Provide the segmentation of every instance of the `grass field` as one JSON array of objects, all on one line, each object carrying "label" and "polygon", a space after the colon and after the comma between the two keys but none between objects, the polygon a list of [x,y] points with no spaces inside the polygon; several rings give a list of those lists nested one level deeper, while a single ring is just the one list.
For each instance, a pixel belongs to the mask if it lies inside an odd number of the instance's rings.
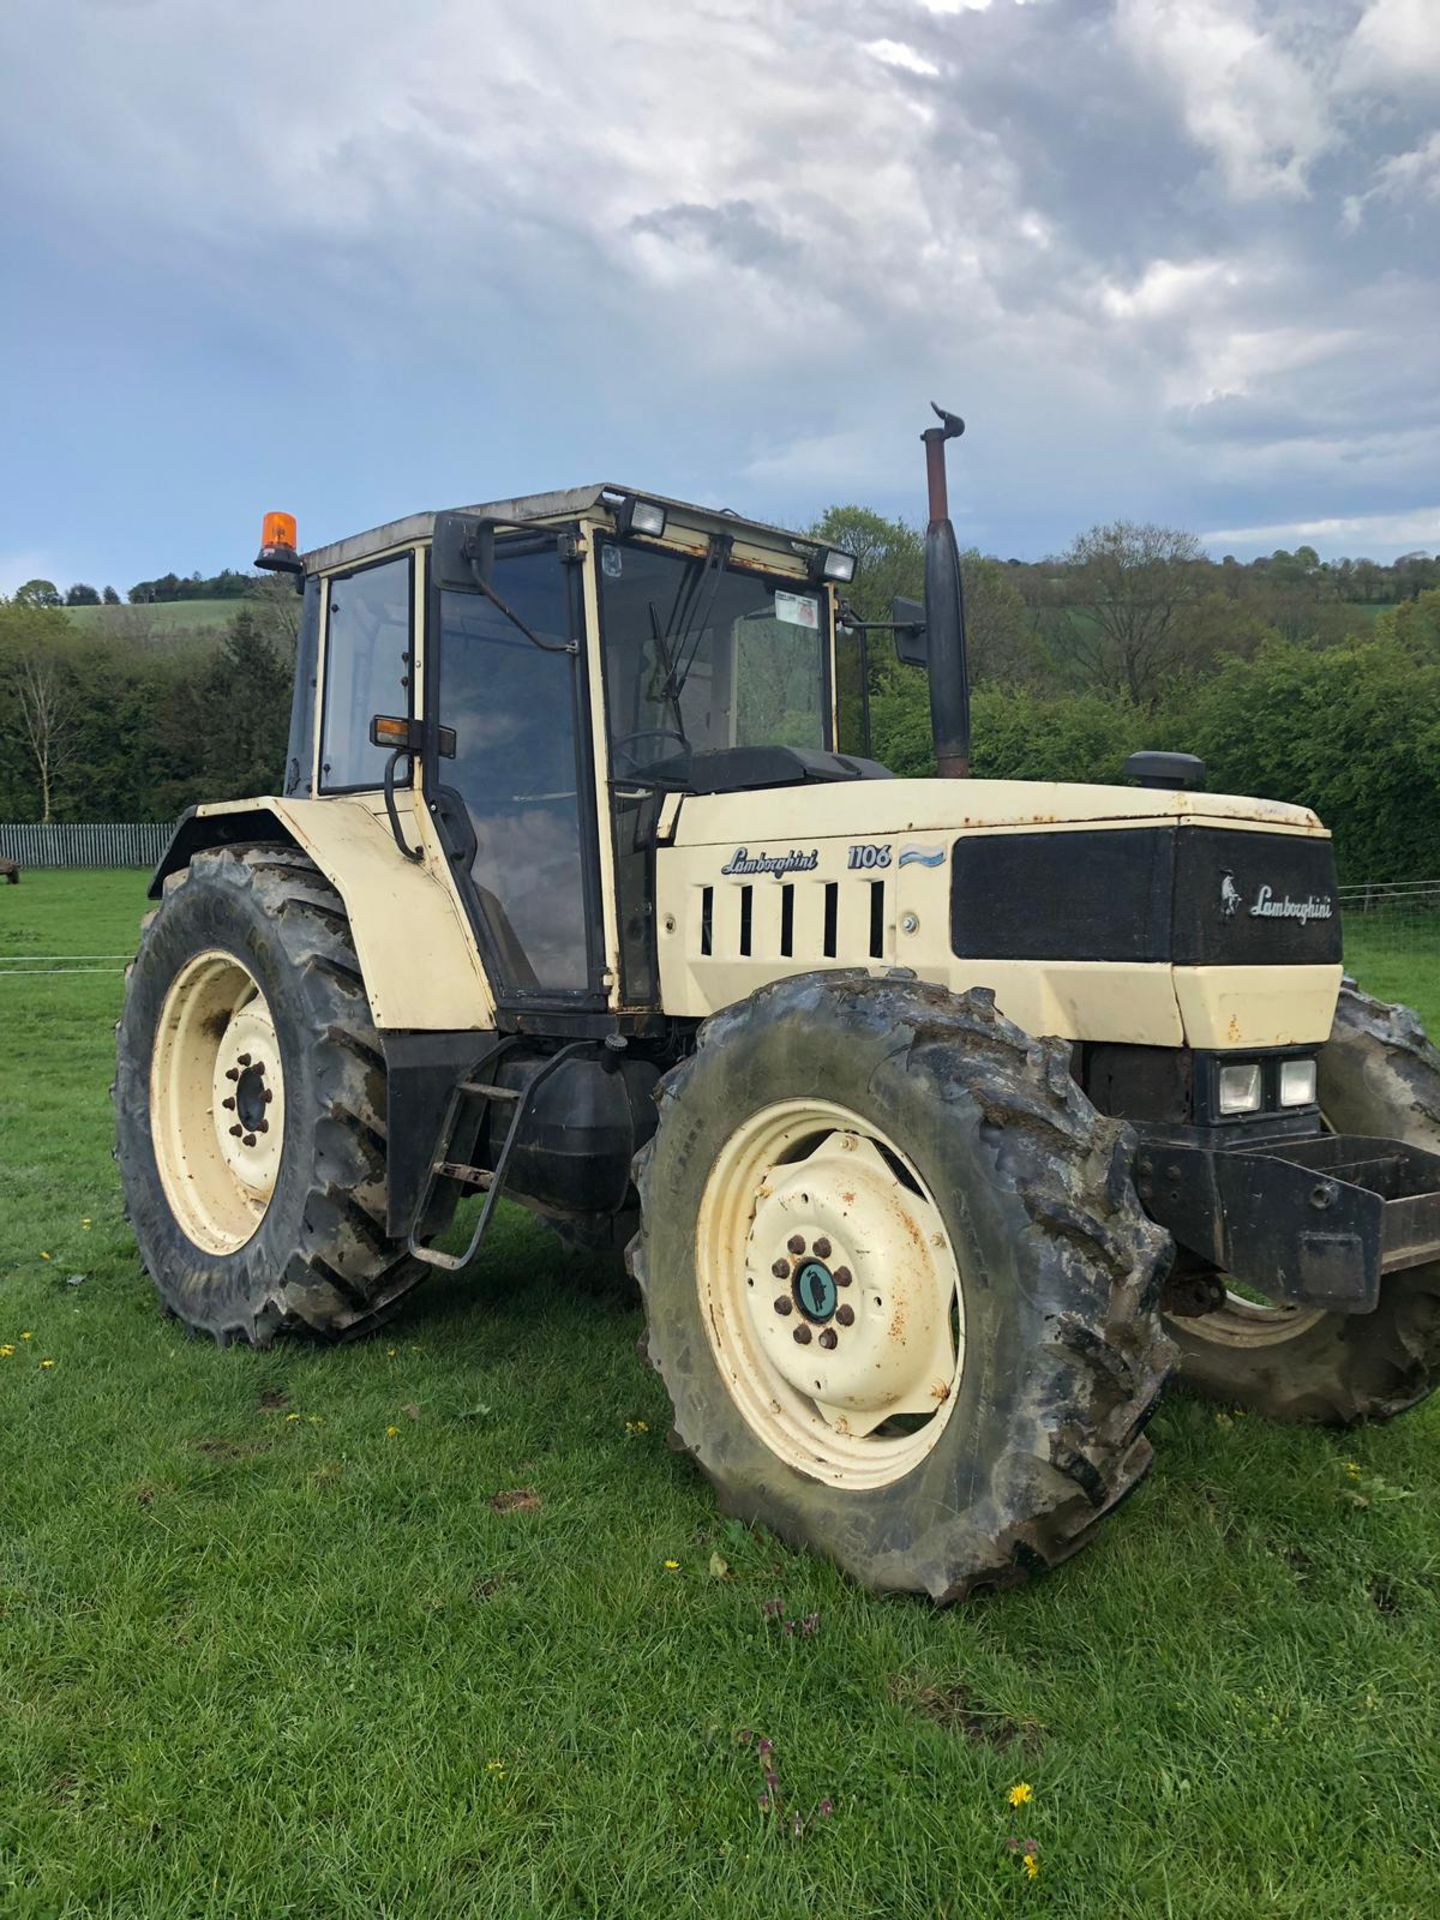
[{"label": "grass field", "polygon": [[[118,974],[0,978],[0,1915],[10,1916],[835,1916],[1301,1917],[1422,1916],[1440,1911],[1440,1492],[1435,1408],[1354,1436],[1277,1429],[1174,1395],[1156,1418],[1157,1469],[1090,1552],[1035,1587],[949,1612],[862,1596],[821,1564],[718,1520],[699,1475],[667,1449],[664,1393],[634,1355],[641,1320],[624,1278],[570,1258],[520,1215],[506,1217],[477,1278],[433,1281],[379,1340],[329,1352],[294,1343],[258,1354],[189,1341],[160,1313],[119,1214],[107,1099]],[[33,875],[0,894],[0,955],[125,953],[142,905],[139,875]],[[1440,967],[1379,953],[1375,979],[1440,1022]],[[761,1812],[763,1737],[781,1781],[782,1814]],[[1010,1838],[1036,1841],[1039,1877],[1028,1879]],[[1024,1780],[1034,1799],[1012,1813],[1006,1790]]]},{"label": "grass field", "polygon": [[224,627],[247,603],[243,600],[200,600],[160,602],[134,610],[123,607],[87,606],[67,608],[67,615],[81,631],[103,632],[110,628],[125,632],[127,619],[140,612],[157,633],[219,630]]}]

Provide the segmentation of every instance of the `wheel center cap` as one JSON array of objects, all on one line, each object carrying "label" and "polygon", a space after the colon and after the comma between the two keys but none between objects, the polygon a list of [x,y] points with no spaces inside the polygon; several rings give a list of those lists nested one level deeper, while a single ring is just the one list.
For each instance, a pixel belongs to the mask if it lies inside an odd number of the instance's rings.
[{"label": "wheel center cap", "polygon": [[838,1289],[829,1268],[820,1260],[811,1258],[800,1265],[794,1276],[793,1290],[796,1301],[807,1318],[816,1323],[828,1321],[835,1312],[838,1298]]}]

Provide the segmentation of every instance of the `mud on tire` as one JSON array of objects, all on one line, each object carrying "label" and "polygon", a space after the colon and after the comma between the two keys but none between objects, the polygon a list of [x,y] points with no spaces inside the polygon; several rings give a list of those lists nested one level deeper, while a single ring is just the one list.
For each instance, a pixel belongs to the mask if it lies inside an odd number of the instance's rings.
[{"label": "mud on tire", "polygon": [[[695,1054],[659,1084],[659,1131],[635,1161],[643,1221],[629,1255],[648,1307],[648,1352],[673,1399],[675,1444],[689,1451],[716,1486],[722,1508],[828,1556],[869,1589],[921,1591],[944,1603],[1064,1561],[1147,1470],[1152,1453],[1143,1431],[1173,1360],[1157,1314],[1158,1283],[1170,1260],[1170,1240],[1141,1210],[1131,1182],[1132,1133],[1097,1113],[1071,1078],[1065,1047],[1031,1039],[997,1013],[988,992],[957,996],[927,983],[829,971],[780,981],[705,1023]],[[697,1218],[716,1157],[744,1116],[819,1088],[903,1148],[937,1205],[959,1268],[965,1319],[965,1359],[948,1417],[932,1448],[908,1473],[882,1486],[839,1487],[800,1471],[769,1448],[736,1405],[704,1323],[696,1265]]]},{"label": "mud on tire", "polygon": [[[117,1031],[116,1146],[128,1214],[146,1267],[166,1304],[190,1328],[263,1346],[283,1328],[303,1328],[331,1338],[354,1336],[372,1328],[428,1270],[386,1236],[386,1070],[340,896],[305,856],[291,846],[262,844],[203,852],[167,881],[161,906],[146,918]],[[165,1194],[152,1135],[151,1066],[158,1019],[172,983],[189,961],[211,950],[232,954],[247,968],[269,1003],[285,1078],[285,1128],[275,1188],[253,1236],[231,1253],[208,1252],[186,1236]]]}]

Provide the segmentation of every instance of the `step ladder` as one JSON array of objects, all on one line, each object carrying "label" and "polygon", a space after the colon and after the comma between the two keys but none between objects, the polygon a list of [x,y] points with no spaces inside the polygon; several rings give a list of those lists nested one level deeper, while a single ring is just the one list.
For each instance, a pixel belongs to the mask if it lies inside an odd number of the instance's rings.
[{"label": "step ladder", "polygon": [[[462,1079],[454,1088],[439,1136],[440,1157],[432,1163],[418,1204],[408,1242],[408,1254],[422,1262],[449,1271],[463,1270],[476,1258],[508,1178],[511,1160],[535,1092],[567,1059],[592,1046],[590,1041],[575,1041],[542,1060],[517,1088],[506,1087],[492,1080]],[[461,1254],[450,1254],[422,1244],[419,1239],[437,1181],[443,1177],[484,1192],[486,1197],[469,1243]],[[461,1112],[467,1101],[482,1101],[481,1118],[490,1107],[509,1105],[510,1117],[494,1168],[482,1168],[449,1158]],[[481,1065],[491,1070],[500,1053],[498,1048]]]}]

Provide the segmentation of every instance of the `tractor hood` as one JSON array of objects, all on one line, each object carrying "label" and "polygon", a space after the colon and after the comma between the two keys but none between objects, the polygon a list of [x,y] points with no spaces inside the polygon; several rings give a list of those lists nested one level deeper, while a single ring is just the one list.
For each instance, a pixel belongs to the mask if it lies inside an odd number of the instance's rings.
[{"label": "tractor hood", "polygon": [[1178,820],[1246,825],[1281,832],[1327,836],[1316,815],[1307,808],[1269,800],[1182,790],[1139,789],[1134,786],[991,780],[895,779],[806,784],[759,794],[736,793],[683,797],[676,816],[672,802],[673,845],[701,845],[754,837],[759,822],[772,840],[855,835],[871,840],[895,835],[1080,825],[1163,824]]},{"label": "tractor hood", "polygon": [[818,966],[904,967],[959,991],[988,986],[1005,1012],[1026,1030],[1079,1040],[1220,1049],[1296,1046],[1327,1036],[1340,980],[1340,927],[1331,838],[1309,809],[1261,799],[1179,790],[1034,782],[859,779],[760,791],[667,797],[656,856],[662,979],[666,1011],[704,1015],[778,976]]}]

